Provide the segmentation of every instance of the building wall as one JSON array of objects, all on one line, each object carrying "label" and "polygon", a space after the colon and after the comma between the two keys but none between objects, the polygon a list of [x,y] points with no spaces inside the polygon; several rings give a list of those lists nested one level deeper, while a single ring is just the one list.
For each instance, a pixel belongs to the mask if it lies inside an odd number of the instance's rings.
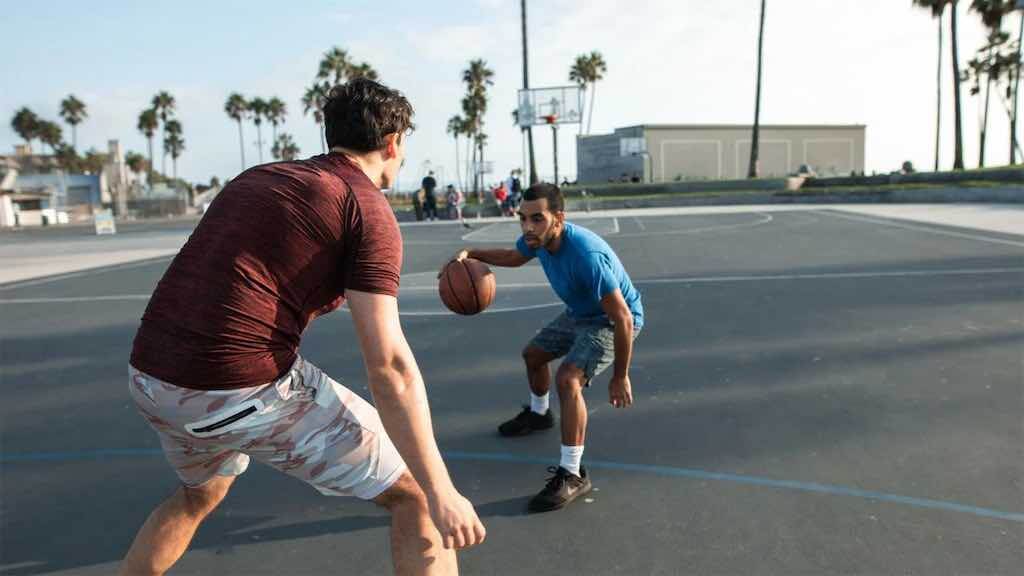
[{"label": "building wall", "polygon": [[[578,139],[578,167],[579,181],[596,183],[619,177],[624,172],[631,175],[635,172],[644,173],[646,181],[675,181],[746,178],[749,163],[752,126],[696,125],[648,125],[615,130],[614,134],[585,137]],[[860,125],[844,126],[766,126],[761,126],[759,140],[760,176],[765,177],[778,177],[796,172],[805,163],[821,175],[849,175],[851,171],[863,172],[865,164],[865,127]],[[622,138],[644,137],[649,160],[638,156],[621,157],[619,148]]]},{"label": "building wall", "polygon": [[612,180],[618,181],[623,173],[630,177],[635,173],[642,175],[645,171],[645,165],[644,158],[639,156],[620,156],[620,139],[626,137],[638,138],[643,136],[643,130],[639,127],[616,130],[614,134],[604,135],[582,136],[577,138],[577,177],[579,182],[597,183]]},{"label": "building wall", "polygon": [[[666,181],[702,179],[741,179],[746,177],[749,164],[752,127],[746,126],[650,126],[644,128],[644,134],[652,161],[655,181]],[[863,172],[865,163],[865,126],[762,126],[759,135],[760,176],[777,177],[796,172],[805,163],[822,175],[849,175],[851,171]]]}]

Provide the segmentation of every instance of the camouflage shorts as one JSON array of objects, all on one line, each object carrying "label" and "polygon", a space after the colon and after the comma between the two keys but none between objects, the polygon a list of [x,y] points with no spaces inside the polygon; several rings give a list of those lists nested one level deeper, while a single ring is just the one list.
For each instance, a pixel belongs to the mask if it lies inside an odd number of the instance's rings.
[{"label": "camouflage shorts", "polygon": [[217,476],[238,476],[246,470],[251,457],[308,483],[325,495],[350,495],[369,500],[377,496],[393,484],[407,468],[385,432],[376,410],[367,402],[299,357],[289,372],[276,381],[256,387],[232,390],[199,390],[179,387],[159,380],[130,367],[129,389],[136,406],[157,433],[167,459],[185,485],[198,486]]}]

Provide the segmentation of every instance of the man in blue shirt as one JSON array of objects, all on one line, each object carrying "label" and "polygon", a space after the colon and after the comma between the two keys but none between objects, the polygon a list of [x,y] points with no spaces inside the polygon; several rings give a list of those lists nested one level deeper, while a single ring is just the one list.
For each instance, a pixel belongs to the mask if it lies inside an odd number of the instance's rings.
[{"label": "man in blue shirt", "polygon": [[587,411],[582,391],[595,376],[614,362],[614,372],[609,384],[609,401],[616,409],[632,405],[632,390],[628,372],[634,339],[643,326],[644,314],[640,296],[615,253],[605,241],[590,230],[565,221],[564,199],[557,185],[541,183],[527,188],[518,211],[522,232],[515,249],[465,249],[456,254],[455,259],[473,258],[495,266],[518,267],[538,257],[554,291],[568,307],[535,336],[523,351],[531,393],[531,403],[518,416],[498,426],[502,436],[520,436],[553,427],[554,419],[548,406],[551,377],[548,365],[553,359],[564,358],[555,375],[561,410],[561,457],[559,467],[549,469],[553,474],[545,488],[529,502],[530,511],[545,511],[559,509],[591,490],[591,479],[581,463],[587,420]]}]

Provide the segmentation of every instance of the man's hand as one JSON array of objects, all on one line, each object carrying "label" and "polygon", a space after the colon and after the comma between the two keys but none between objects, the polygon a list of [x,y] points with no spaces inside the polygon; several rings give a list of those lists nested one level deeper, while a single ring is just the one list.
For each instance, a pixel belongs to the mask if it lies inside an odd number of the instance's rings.
[{"label": "man's hand", "polygon": [[441,269],[438,273],[437,278],[440,279],[442,275],[444,268],[451,262],[456,261],[460,261],[468,258],[469,252],[467,249],[460,249],[449,259],[444,262]]},{"label": "man's hand", "polygon": [[622,408],[630,406],[633,401],[631,389],[631,383],[628,375],[621,377],[614,377],[610,380],[609,387],[609,401],[611,405],[617,408]]},{"label": "man's hand", "polygon": [[434,523],[442,537],[444,548],[449,549],[458,549],[467,548],[482,543],[486,536],[486,531],[470,502],[452,488],[450,492],[439,497],[428,497],[429,512]]}]

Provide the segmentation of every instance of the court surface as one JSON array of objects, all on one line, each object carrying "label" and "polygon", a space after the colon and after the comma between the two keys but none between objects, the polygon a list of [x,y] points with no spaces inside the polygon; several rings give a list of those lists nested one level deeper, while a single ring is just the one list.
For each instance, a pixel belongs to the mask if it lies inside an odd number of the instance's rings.
[{"label": "court surface", "polygon": [[[748,207],[732,209],[622,211],[569,217],[608,239],[642,293],[648,321],[633,350],[634,407],[619,411],[607,405],[607,372],[586,393],[590,416],[584,464],[590,467],[596,491],[562,512],[525,515],[526,501],[541,488],[559,452],[557,430],[518,439],[498,438],[495,426],[516,413],[528,396],[520,351],[535,331],[562,309],[537,265],[497,270],[498,294],[490,310],[476,317],[458,317],[441,309],[434,276],[444,260],[462,246],[511,246],[519,226],[514,220],[477,222],[471,232],[450,223],[404,226],[405,264],[400,302],[404,327],[427,383],[437,436],[458,488],[474,502],[489,532],[486,544],[459,555],[463,574],[1016,574],[1024,563],[1024,232],[1020,210],[976,226],[953,219],[912,219],[895,208]],[[188,230],[165,227],[157,231],[129,230],[109,250],[156,250],[148,235],[167,235],[160,253],[135,254],[144,261],[0,284],[0,421],[1,574],[110,574],[146,516],[177,484],[159,451],[156,437],[128,403],[126,363],[135,329],[152,289]],[[370,503],[325,497],[291,478],[254,463],[202,529],[173,574],[388,574],[387,515]],[[352,389],[369,396],[353,329],[344,309],[311,324],[301,353]],[[4,237],[4,262],[52,243],[95,242],[84,233]]]}]

